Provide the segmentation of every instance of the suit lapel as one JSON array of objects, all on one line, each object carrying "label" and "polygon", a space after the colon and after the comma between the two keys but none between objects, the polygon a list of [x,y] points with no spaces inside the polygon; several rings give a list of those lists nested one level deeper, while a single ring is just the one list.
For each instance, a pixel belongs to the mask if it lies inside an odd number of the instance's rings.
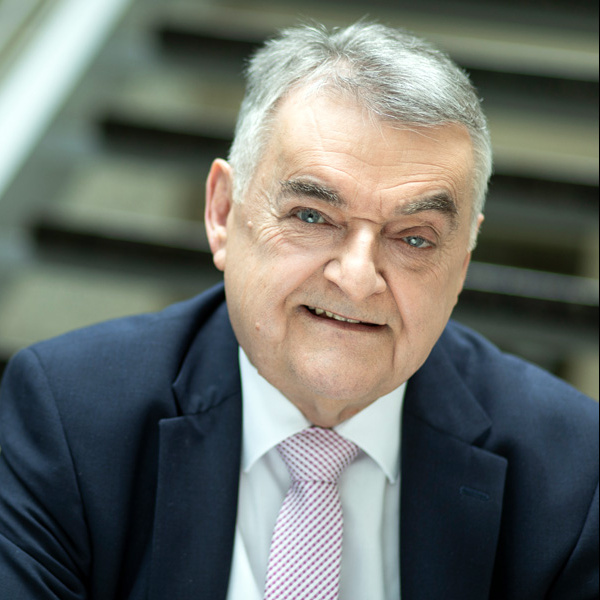
[{"label": "suit lapel", "polygon": [[438,343],[425,364],[408,384],[402,430],[401,557],[402,600],[423,600],[433,598],[460,598],[464,600],[484,600],[489,596],[500,523],[507,460],[477,446],[491,427],[489,418],[466,387],[443,348],[443,343]]},{"label": "suit lapel", "polygon": [[222,599],[226,596],[233,545],[236,518],[241,446],[241,394],[236,342],[223,305],[210,319],[193,342],[173,388],[181,412],[180,416],[160,421],[158,482],[150,576],[150,599],[196,600],[200,597]]}]

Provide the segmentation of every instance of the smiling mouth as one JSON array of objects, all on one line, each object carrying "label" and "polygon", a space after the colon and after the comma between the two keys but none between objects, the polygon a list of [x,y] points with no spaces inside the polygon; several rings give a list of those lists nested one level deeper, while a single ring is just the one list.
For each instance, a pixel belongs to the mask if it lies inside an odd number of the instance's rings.
[{"label": "smiling mouth", "polygon": [[343,322],[353,324],[357,324],[375,327],[380,326],[375,323],[366,322],[349,318],[344,317],[335,313],[317,307],[307,306],[305,307],[313,314],[320,317],[334,320],[339,322]]}]

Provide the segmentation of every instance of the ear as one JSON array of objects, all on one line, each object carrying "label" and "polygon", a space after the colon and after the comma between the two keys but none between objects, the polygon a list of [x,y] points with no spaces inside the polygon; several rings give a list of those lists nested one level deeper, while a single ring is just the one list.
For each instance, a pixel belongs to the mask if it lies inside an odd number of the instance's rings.
[{"label": "ear", "polygon": [[[464,287],[464,283],[466,279],[468,268],[471,258],[472,254],[472,250],[469,250],[466,255],[463,264],[462,269],[462,273],[459,287],[456,300],[458,301],[458,296]],[[477,235],[484,220],[484,215],[480,213],[477,219]]]},{"label": "ear", "polygon": [[205,225],[209,243],[213,256],[213,262],[218,269],[223,271],[225,267],[227,232],[227,219],[233,203],[232,193],[233,173],[231,166],[225,161],[217,158],[212,164],[206,183],[205,204]]}]

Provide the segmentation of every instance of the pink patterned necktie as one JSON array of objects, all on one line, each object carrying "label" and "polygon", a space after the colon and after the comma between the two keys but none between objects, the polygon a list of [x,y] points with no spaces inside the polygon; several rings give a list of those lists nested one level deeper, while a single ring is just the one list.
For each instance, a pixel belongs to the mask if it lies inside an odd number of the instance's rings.
[{"label": "pink patterned necktie", "polygon": [[358,454],[358,447],[332,430],[316,427],[310,427],[283,441],[277,447],[292,477],[292,483],[280,510],[272,538],[264,600],[333,600],[338,597],[343,523],[342,510],[337,483],[339,476]]}]

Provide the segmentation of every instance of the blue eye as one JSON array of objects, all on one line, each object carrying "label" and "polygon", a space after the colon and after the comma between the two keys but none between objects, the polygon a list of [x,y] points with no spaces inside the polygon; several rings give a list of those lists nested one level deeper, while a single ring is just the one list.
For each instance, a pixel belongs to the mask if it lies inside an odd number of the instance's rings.
[{"label": "blue eye", "polygon": [[403,239],[411,247],[417,249],[422,249],[431,248],[433,245],[426,239],[419,236],[408,236]]},{"label": "blue eye", "polygon": [[312,223],[321,224],[326,222],[322,215],[318,211],[311,209],[301,209],[296,212],[297,217],[304,222],[314,224]]}]

